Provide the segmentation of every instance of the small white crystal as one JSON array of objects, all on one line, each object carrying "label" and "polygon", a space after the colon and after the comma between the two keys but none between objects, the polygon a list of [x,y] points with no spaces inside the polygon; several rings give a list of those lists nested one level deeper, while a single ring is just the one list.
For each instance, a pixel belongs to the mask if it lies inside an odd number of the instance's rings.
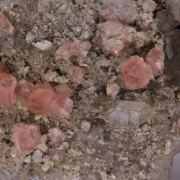
[{"label": "small white crystal", "polygon": [[38,148],[33,154],[32,159],[34,163],[38,163],[42,162],[43,156],[42,150],[41,152]]},{"label": "small white crystal", "polygon": [[48,50],[52,47],[52,42],[45,40],[35,43],[33,41],[32,45],[37,48],[43,51]]}]

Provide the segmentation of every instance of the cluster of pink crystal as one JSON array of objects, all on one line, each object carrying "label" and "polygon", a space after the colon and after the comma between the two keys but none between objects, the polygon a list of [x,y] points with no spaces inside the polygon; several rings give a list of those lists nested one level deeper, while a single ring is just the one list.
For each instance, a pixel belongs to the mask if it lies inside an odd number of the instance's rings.
[{"label": "cluster of pink crystal", "polygon": [[130,45],[134,42],[134,36],[135,32],[136,32],[134,28],[128,25],[128,23],[132,23],[136,20],[137,16],[137,8],[135,2],[130,0],[109,0],[102,0],[103,6],[102,5],[102,10],[100,12],[101,16],[105,18],[107,20],[104,22],[99,24],[98,27],[97,35],[96,35],[100,42],[101,48],[103,49],[104,53],[108,54],[117,55],[123,51],[128,49]]},{"label": "cluster of pink crystal", "polygon": [[[137,2],[132,0],[102,0],[102,8],[100,12],[101,16],[106,20],[98,25],[98,29],[96,33],[96,37],[100,42],[100,46],[105,54],[118,55],[123,55],[128,56],[126,52],[135,53],[132,50],[138,49],[151,41],[153,36],[154,36],[153,32],[149,26],[151,23],[151,12],[147,13],[148,11],[144,2],[142,10],[138,11]],[[135,55],[128,58],[120,64],[120,71],[124,88],[132,90],[144,88],[149,84],[150,80],[153,80],[155,76],[161,74],[164,68],[164,60],[165,56],[164,51],[160,48],[154,48],[150,50],[145,58]],[[107,84],[107,94],[115,98],[119,91],[119,86],[116,80],[110,80]],[[131,25],[136,21],[140,29],[138,31]],[[154,2],[152,5],[154,8],[156,5]]]},{"label": "cluster of pink crystal", "polygon": [[150,80],[154,79],[154,77],[162,72],[164,68],[164,60],[165,56],[163,51],[159,49],[155,48],[154,48],[150,50],[145,59],[145,60],[141,57],[137,56],[133,56],[131,57],[126,61],[121,64],[121,67],[122,79],[124,83],[125,88],[129,89],[131,90],[144,88],[149,84]]},{"label": "cluster of pink crystal", "polygon": [[[71,89],[65,84],[57,86],[53,89],[48,83],[40,84],[34,84],[23,79],[19,81],[11,74],[5,64],[0,61],[0,106],[7,107],[16,103],[18,99],[22,103],[32,112],[36,114],[45,115],[50,114],[54,114],[61,117],[68,118],[72,110],[73,106],[73,102],[70,98],[73,93]],[[22,123],[15,123],[12,128],[12,139],[14,146],[12,150],[11,155],[18,164],[23,162],[23,158],[28,154],[34,150],[37,146],[43,142],[44,137],[48,137],[52,143],[60,143],[64,141],[65,137],[64,133],[58,128],[53,128],[49,129],[49,133],[46,135],[42,135],[40,131],[40,127],[38,125]],[[0,13],[0,30],[2,36],[11,36],[14,32],[14,28],[6,16],[2,13]],[[82,80],[84,71],[79,67],[74,67],[72,66],[69,70],[69,78],[72,78],[72,81],[79,83]],[[49,152],[49,156],[51,156],[57,160],[59,160],[62,155],[62,150],[51,149],[51,152]],[[45,74],[44,79],[47,82],[51,81],[55,78],[56,74],[50,71]],[[81,46],[80,44],[77,46],[72,46],[77,49],[80,48],[85,51]],[[75,72],[77,76],[73,77],[73,72]],[[70,52],[75,53],[75,49]],[[80,55],[85,56],[85,52]],[[78,54],[72,54],[75,56]]]},{"label": "cluster of pink crystal", "polygon": [[[157,41],[154,38],[157,31],[157,27],[153,19],[153,11],[157,5],[154,1],[142,2],[137,2],[133,0],[102,0],[102,7],[100,11],[100,15],[105,19],[105,22],[99,24],[98,29],[96,32],[96,36],[98,43],[99,41],[100,46],[106,54],[118,55],[122,53],[126,54],[132,50],[138,49],[151,42]],[[136,24],[138,28],[134,28],[135,24]]]},{"label": "cluster of pink crystal", "polygon": [[[156,48],[152,48],[148,53],[145,59],[141,57],[136,55],[129,58],[120,64],[120,68],[121,78],[123,85],[125,89],[134,90],[139,89],[146,88],[150,81],[155,79],[154,78],[162,73],[164,68],[164,63],[165,55],[163,50]],[[115,81],[111,81],[107,83],[107,88],[106,90],[108,95],[110,95],[113,99],[117,95],[119,91],[119,87],[117,83]]]},{"label": "cluster of pink crystal", "polygon": [[[73,107],[73,103],[69,96],[72,96],[72,91],[66,84],[58,86],[54,90],[48,83],[42,84],[38,84],[34,85],[34,84],[25,80],[21,80],[17,82],[16,78],[10,74],[6,66],[2,62],[0,65],[0,105],[4,106],[8,106],[15,103],[17,98],[24,102],[30,111],[37,114],[44,115],[51,113],[62,117],[68,117],[71,112]],[[66,60],[73,57],[83,58],[87,56],[88,52],[92,45],[87,41],[81,41],[75,38],[74,41],[66,41],[60,46],[56,52],[56,59],[64,59]],[[84,69],[77,65],[73,65],[68,69],[67,76],[71,82],[79,84],[82,82],[85,73]],[[8,19],[3,13],[0,13],[0,30],[7,34],[11,34],[14,32],[14,28]],[[46,82],[53,81],[56,77],[56,73],[49,70],[43,77]]]},{"label": "cluster of pink crystal", "polygon": [[[20,165],[23,161],[24,156],[25,156],[36,149],[38,145],[43,144],[41,143],[46,143],[47,139],[48,137],[49,139],[51,141],[49,142],[58,144],[63,142],[65,140],[65,136],[63,132],[63,131],[56,127],[49,129],[49,130],[48,134],[44,135],[42,135],[40,131],[40,127],[38,125],[21,123],[17,123],[13,125],[12,130],[12,140],[14,144],[11,155],[18,164],[20,163]],[[54,156],[56,157],[55,160],[58,160],[60,155],[62,155],[61,152],[57,151],[57,149],[49,149],[50,152],[49,153],[50,157],[54,158]]]},{"label": "cluster of pink crystal", "polygon": [[137,19],[138,15],[137,10],[137,6],[135,2],[136,1],[130,0],[102,0],[103,4],[101,14],[106,20],[120,20],[121,22],[125,22],[132,23]]},{"label": "cluster of pink crystal", "polygon": [[101,23],[98,25],[98,29],[96,32],[96,37],[99,43],[98,43],[101,49],[102,47],[103,52],[106,54],[118,55],[125,52],[129,52],[128,50],[139,48],[140,48],[149,43],[152,39],[154,35],[152,31],[148,29],[143,29],[139,32],[133,27],[117,20],[108,20],[105,22]]},{"label": "cluster of pink crystal", "polygon": [[131,27],[127,25],[125,25],[117,21],[111,21],[110,20],[103,23],[99,24],[100,38],[100,43],[104,52],[104,53],[109,54],[117,55],[118,54],[123,50],[129,47],[130,43],[131,45],[133,41],[133,35],[134,29]]},{"label": "cluster of pink crystal", "polygon": [[73,103],[70,97],[72,94],[70,89],[67,85],[63,85],[58,87],[56,91],[48,84],[47,83],[43,84],[38,84],[34,85],[34,84],[25,80],[20,80],[18,83],[15,77],[11,75],[3,63],[1,63],[0,66],[0,105],[4,106],[8,106],[15,103],[17,98],[18,99],[22,101],[23,101],[31,112],[42,115],[46,115],[51,113],[62,117],[68,117],[71,112],[73,107]]}]

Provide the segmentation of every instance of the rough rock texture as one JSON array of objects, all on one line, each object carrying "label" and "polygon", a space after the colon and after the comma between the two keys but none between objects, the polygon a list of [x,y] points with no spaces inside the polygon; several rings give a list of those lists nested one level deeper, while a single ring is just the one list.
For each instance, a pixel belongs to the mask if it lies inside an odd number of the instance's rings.
[{"label": "rough rock texture", "polygon": [[[171,60],[165,59],[165,72],[159,73],[144,89],[128,90],[122,84],[123,76],[120,70],[121,63],[125,63],[132,56],[136,55],[144,59],[144,65],[148,52],[153,48],[163,49],[164,44],[163,37],[157,26],[157,14],[168,9],[165,4],[159,0],[115,0],[106,1],[84,0],[0,0],[1,11],[14,27],[14,32],[0,38],[0,61],[6,64],[11,74],[18,82],[26,80],[16,88],[17,102],[11,106],[0,108],[0,128],[3,132],[0,138],[0,159],[1,169],[6,169],[13,180],[39,179],[46,180],[56,179],[69,180],[132,180],[161,180],[168,180],[169,167],[174,153],[173,147],[178,147],[179,127],[178,122],[180,113],[179,108],[179,78],[179,52],[178,29],[174,30],[177,25],[168,27],[173,35],[168,37],[172,43],[173,56]],[[135,102],[145,102],[155,109],[156,113],[151,120],[145,121],[139,126],[132,127],[128,126],[124,127],[110,124],[105,113],[116,106],[116,103],[129,100]],[[43,140],[29,154],[18,153],[12,149],[14,143],[11,138],[11,129],[13,125],[21,123],[38,126]],[[37,85],[41,85],[48,82],[56,95],[50,108],[51,112],[47,114],[33,113],[25,106],[28,97],[32,92],[30,83],[35,84],[35,92]],[[77,66],[86,71],[80,83],[75,83],[69,80],[68,69],[73,66]],[[48,133],[51,128],[59,128],[66,135],[66,140],[55,143],[50,140]],[[113,52],[117,52],[119,47],[119,53],[105,53],[101,42],[104,35],[105,45],[109,45]],[[47,97],[41,95],[40,101],[37,95],[33,102],[38,106],[38,102],[46,104]],[[91,126],[88,132],[82,131],[81,126],[82,121],[89,122]],[[126,35],[131,39],[122,51],[122,45],[126,39]],[[44,76],[48,70],[53,71],[56,75],[49,74],[45,81]],[[91,48],[84,48],[84,42],[91,43]],[[60,47],[60,59],[56,59],[56,53]],[[47,41],[52,43],[51,48],[45,46]],[[65,42],[71,43],[66,48],[62,47]],[[165,22],[169,22],[169,16],[165,16]],[[47,49],[43,51],[32,45]],[[108,10],[106,14],[102,14],[103,10]],[[121,25],[125,31],[121,34]],[[63,52],[67,53],[63,60]],[[165,174],[160,174],[165,168]],[[111,26],[114,22],[118,26]],[[71,45],[76,41],[75,46]]]}]

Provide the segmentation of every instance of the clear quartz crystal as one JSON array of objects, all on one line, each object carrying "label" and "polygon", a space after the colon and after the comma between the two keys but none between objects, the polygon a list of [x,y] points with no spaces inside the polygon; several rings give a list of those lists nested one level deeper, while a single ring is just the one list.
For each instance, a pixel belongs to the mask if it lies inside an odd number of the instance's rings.
[{"label": "clear quartz crystal", "polygon": [[152,117],[154,113],[154,112],[153,108],[144,102],[130,101],[120,101],[116,107],[109,110],[108,114],[108,118],[110,123],[115,126],[129,126],[127,125],[134,126],[138,126],[144,122],[150,120]]}]

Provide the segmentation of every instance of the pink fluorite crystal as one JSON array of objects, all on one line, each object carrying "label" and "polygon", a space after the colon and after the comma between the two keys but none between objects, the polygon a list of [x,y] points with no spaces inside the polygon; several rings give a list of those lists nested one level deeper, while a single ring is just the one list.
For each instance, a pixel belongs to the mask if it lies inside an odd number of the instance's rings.
[{"label": "pink fluorite crystal", "polygon": [[65,136],[63,132],[58,128],[52,128],[48,130],[50,131],[49,132],[48,135],[50,139],[53,143],[57,143],[61,142],[65,140]]},{"label": "pink fluorite crystal", "polygon": [[75,39],[73,42],[69,41],[64,42],[58,49],[59,50],[57,50],[55,55],[56,59],[64,59],[66,60],[70,58],[71,57],[76,56],[74,57],[85,58],[87,56],[88,52],[91,47],[91,44],[87,41],[82,41]]},{"label": "pink fluorite crystal", "polygon": [[133,36],[133,32],[135,31],[132,27],[128,26],[116,21],[108,21],[104,23],[102,23],[99,25],[100,35],[100,39],[102,48],[105,53],[114,55],[118,54],[123,50],[126,48],[128,48],[130,44],[132,44],[134,38]]},{"label": "pink fluorite crystal", "polygon": [[68,118],[69,118],[71,111],[72,113],[73,105],[73,101],[69,98],[65,96],[61,95],[57,95],[51,104],[50,109],[51,112],[56,115],[61,117]]},{"label": "pink fluorite crystal", "polygon": [[83,79],[84,75],[84,69],[81,68],[81,67],[74,65],[70,67],[68,73],[68,77],[70,81],[75,83],[80,84]]},{"label": "pink fluorite crystal", "polygon": [[54,90],[49,86],[41,85],[36,85],[34,89],[27,99],[27,104],[30,111],[37,114],[48,114],[50,112],[50,108],[51,104],[54,99],[56,95]]},{"label": "pink fluorite crystal", "polygon": [[65,117],[67,118],[71,112],[73,107],[73,101],[68,97],[72,96],[72,92],[70,88],[67,87],[69,86],[61,86],[55,91],[50,85],[46,84],[38,84],[33,87],[29,86],[29,82],[23,82],[21,80],[21,87],[17,86],[18,91],[16,92],[19,96],[24,98],[26,101],[27,106],[30,111],[36,114],[43,115],[54,114],[61,117]]},{"label": "pink fluorite crystal", "polygon": [[142,58],[138,56],[133,56],[125,62],[122,63],[121,66],[122,79],[126,88],[131,90],[145,88],[148,84],[151,79],[153,79],[153,75],[152,72],[151,67],[144,62],[143,58]]},{"label": "pink fluorite crystal", "polygon": [[28,97],[31,93],[34,87],[34,84],[31,83],[25,80],[21,80],[17,83],[15,91],[17,96],[24,99],[27,99]]},{"label": "pink fluorite crystal", "polygon": [[40,143],[41,139],[41,134],[38,126],[34,125],[30,125],[22,123],[17,123],[19,124],[15,124],[12,129],[12,138],[14,143],[17,150],[23,152],[27,152],[32,150]]},{"label": "pink fluorite crystal", "polygon": [[0,15],[0,30],[8,34],[12,34],[14,31],[14,27],[13,26],[5,15],[1,12]]},{"label": "pink fluorite crystal", "polygon": [[103,17],[108,20],[113,20],[117,19],[121,21],[122,22],[126,23],[130,23],[134,22],[137,18],[138,16],[137,9],[137,5],[135,1],[133,0],[102,0],[103,5],[102,10],[101,12],[100,12]]},{"label": "pink fluorite crystal", "polygon": [[105,39],[107,39],[121,34],[123,30],[123,26],[124,26],[123,24],[118,22],[119,21],[107,21],[105,22],[100,24],[99,27],[100,30],[102,34],[102,38]]},{"label": "pink fluorite crystal", "polygon": [[164,63],[165,55],[164,51],[161,50],[156,48],[154,48],[150,50],[146,57],[146,61],[148,65],[149,64],[151,67],[154,74],[155,75],[157,75],[163,71],[164,67]]},{"label": "pink fluorite crystal", "polygon": [[11,105],[11,104],[15,103],[15,95],[14,90],[15,92],[16,84],[17,82],[15,77],[9,74],[0,74],[0,105],[7,106]]}]

